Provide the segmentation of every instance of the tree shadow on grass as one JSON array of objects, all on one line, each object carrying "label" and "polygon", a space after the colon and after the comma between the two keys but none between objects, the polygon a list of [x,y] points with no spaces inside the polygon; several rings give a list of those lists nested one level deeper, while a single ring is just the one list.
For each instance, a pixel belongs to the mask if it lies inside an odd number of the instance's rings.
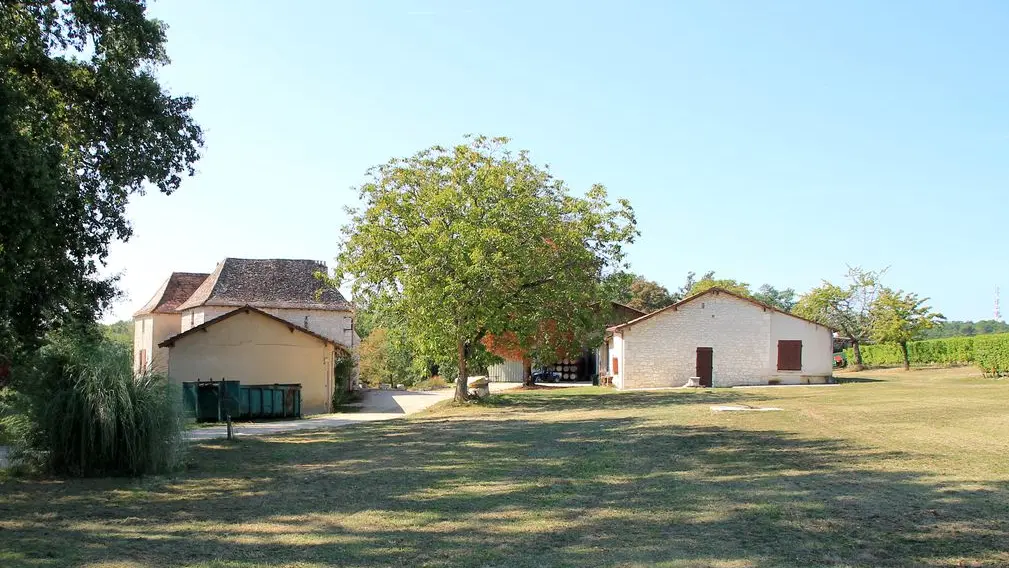
[{"label": "tree shadow on grass", "polygon": [[502,408],[506,407],[519,410],[537,410],[562,411],[574,409],[597,410],[624,410],[698,404],[720,404],[744,402],[754,402],[767,399],[766,393],[735,391],[728,389],[687,389],[648,391],[617,391],[601,388],[571,389],[558,388],[532,391],[503,392],[485,397],[479,402],[482,406]]},{"label": "tree shadow on grass", "polygon": [[[146,566],[259,566],[288,564],[374,566],[907,566],[1009,563],[1009,484],[947,486],[910,471],[886,471],[877,464],[904,457],[831,439],[801,437],[784,432],[743,430],[707,425],[672,425],[631,416],[597,419],[502,419],[495,411],[477,416],[375,423],[337,431],[318,431],[200,445],[193,451],[191,471],[174,478],[22,481],[0,485],[0,565],[50,567],[102,562],[131,562]],[[663,393],[631,393],[626,409],[669,404]]]}]

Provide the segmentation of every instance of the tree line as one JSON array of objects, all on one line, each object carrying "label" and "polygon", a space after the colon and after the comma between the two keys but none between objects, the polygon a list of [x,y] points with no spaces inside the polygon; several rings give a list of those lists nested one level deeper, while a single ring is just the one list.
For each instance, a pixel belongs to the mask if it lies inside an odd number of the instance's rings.
[{"label": "tree line", "polygon": [[672,293],[664,286],[641,275],[626,271],[620,271],[605,277],[603,284],[609,299],[647,313],[676,303],[688,297],[716,287],[749,297],[789,313],[796,304],[796,292],[793,288],[778,289],[768,283],[763,285],[754,293],[749,284],[738,280],[715,278],[715,271],[708,271],[698,278],[696,272],[688,272],[683,285]]},{"label": "tree line", "polygon": [[930,329],[924,331],[922,335],[921,339],[936,339],[952,337],[971,337],[979,335],[985,335],[1003,333],[1009,333],[1009,325],[1005,321],[991,320],[969,321],[949,321],[943,322]]}]

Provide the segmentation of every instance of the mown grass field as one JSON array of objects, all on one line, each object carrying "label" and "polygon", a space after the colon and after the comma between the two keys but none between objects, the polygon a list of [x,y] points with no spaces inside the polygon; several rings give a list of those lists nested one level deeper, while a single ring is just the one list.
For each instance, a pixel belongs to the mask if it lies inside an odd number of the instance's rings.
[{"label": "mown grass field", "polygon": [[[72,480],[7,480],[0,484],[0,567],[121,566],[403,566],[720,566],[1005,566],[1009,558],[1009,381],[984,379],[965,369],[910,371],[877,371],[845,376],[841,386],[618,393],[590,388],[529,391],[496,396],[488,405],[440,408],[408,420],[363,424],[345,429],[203,444],[193,449],[190,470],[171,478]],[[777,405],[783,412],[712,413],[711,404]]]}]

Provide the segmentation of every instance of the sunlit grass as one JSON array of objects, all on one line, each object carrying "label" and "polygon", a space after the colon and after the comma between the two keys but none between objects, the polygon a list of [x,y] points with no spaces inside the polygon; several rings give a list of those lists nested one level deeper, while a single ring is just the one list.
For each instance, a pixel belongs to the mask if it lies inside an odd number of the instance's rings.
[{"label": "sunlit grass", "polygon": [[[443,406],[411,419],[229,442],[211,441],[195,448],[186,472],[173,477],[76,480],[10,480],[0,484],[0,565],[5,566],[421,566],[967,566],[1009,566],[1009,417],[1004,410],[1009,382],[984,379],[962,369],[903,372],[879,371],[846,376],[851,382],[837,386],[621,393],[590,388],[503,393],[480,405]],[[712,404],[776,405],[784,411],[764,413],[713,413]]]}]

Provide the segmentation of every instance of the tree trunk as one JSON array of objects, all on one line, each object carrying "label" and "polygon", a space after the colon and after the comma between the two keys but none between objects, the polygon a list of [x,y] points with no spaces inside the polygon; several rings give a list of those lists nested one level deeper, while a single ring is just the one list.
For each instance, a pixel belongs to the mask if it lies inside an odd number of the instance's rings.
[{"label": "tree trunk", "polygon": [[534,382],[532,378],[532,374],[531,359],[527,358],[523,358],[523,384],[526,386],[533,386]]},{"label": "tree trunk", "polygon": [[900,345],[904,361],[904,370],[906,371],[910,370],[910,365],[908,348],[906,340],[899,343]]},{"label": "tree trunk", "polygon": [[853,370],[860,371],[864,369],[863,361],[858,340],[852,337],[853,350],[855,361]]},{"label": "tree trunk", "polygon": [[464,402],[468,399],[468,380],[466,360],[467,350],[465,341],[460,340],[457,344],[458,370],[458,377],[456,380],[456,390],[454,398],[455,402],[459,403]]}]

